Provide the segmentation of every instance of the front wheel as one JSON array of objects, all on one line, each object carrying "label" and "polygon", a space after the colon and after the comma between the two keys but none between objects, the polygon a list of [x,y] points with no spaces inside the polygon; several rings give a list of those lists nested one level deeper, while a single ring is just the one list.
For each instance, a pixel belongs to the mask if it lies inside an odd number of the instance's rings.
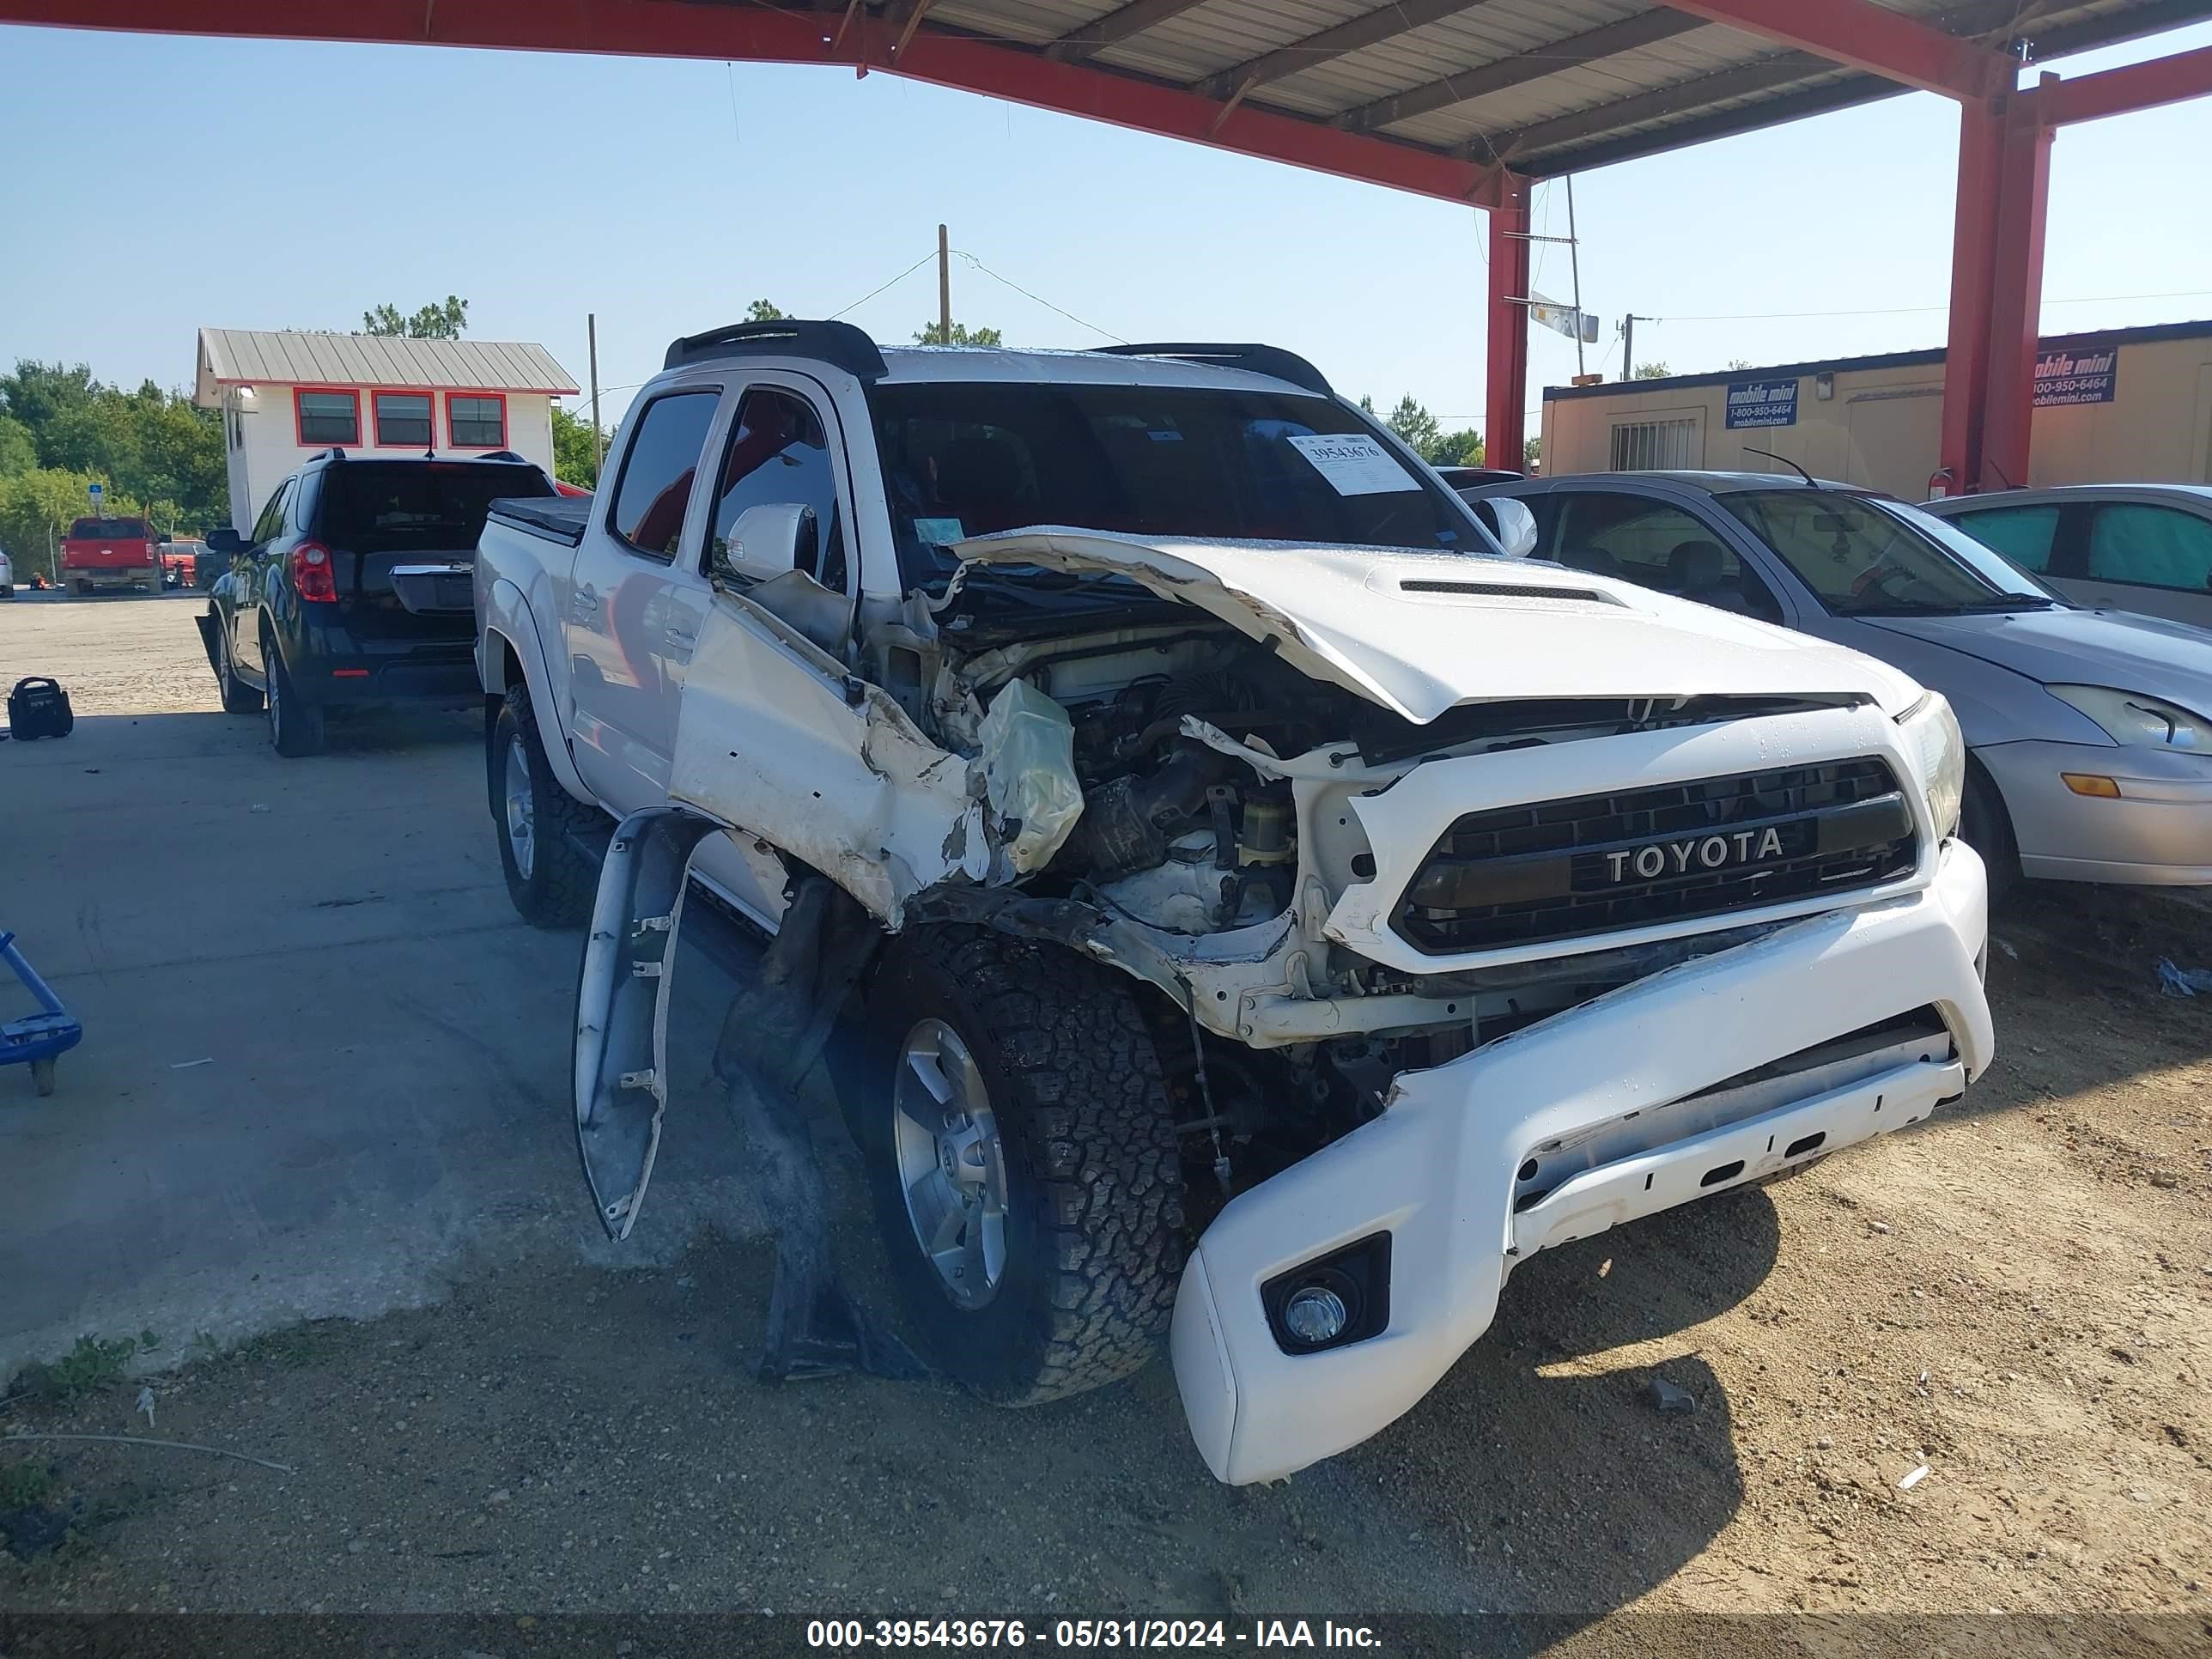
[{"label": "front wheel", "polygon": [[2008,897],[2021,877],[2017,848],[2003,800],[1995,784],[1978,762],[1970,761],[1966,771],[1959,836],[1984,860],[1989,905],[1993,909]]},{"label": "front wheel", "polygon": [[1182,1178],[1170,1107],[1158,1059],[1131,983],[1056,946],[964,926],[923,929],[895,940],[866,996],[865,1054],[840,1088],[860,1150],[899,1296],[936,1364],[984,1399],[1008,1406],[1036,1404],[1111,1382],[1146,1365],[1165,1337],[1182,1260]]},{"label": "front wheel", "polygon": [[516,685],[499,706],[487,735],[487,783],[490,811],[498,825],[501,862],[512,903],[525,921],[543,929],[580,927],[590,920],[598,885],[598,872],[579,848],[575,840],[605,823],[592,807],[574,799],[551,771],[526,687]]},{"label": "front wheel", "polygon": [[230,714],[252,715],[261,711],[263,700],[261,692],[238,678],[222,623],[219,616],[214,618],[216,631],[213,648],[220,694],[224,709]]},{"label": "front wheel", "polygon": [[271,743],[277,754],[285,757],[301,757],[320,752],[325,739],[324,711],[301,702],[273,638],[264,636],[263,648],[266,673],[265,706]]}]

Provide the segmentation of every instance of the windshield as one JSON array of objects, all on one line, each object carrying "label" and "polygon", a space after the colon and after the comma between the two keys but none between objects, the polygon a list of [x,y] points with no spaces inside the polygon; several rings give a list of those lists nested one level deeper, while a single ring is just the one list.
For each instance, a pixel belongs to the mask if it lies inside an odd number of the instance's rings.
[{"label": "windshield", "polygon": [[1948,526],[1901,504],[1833,491],[1810,489],[1733,493],[1717,499],[1772,549],[1832,614],[1841,616],[1943,614],[2046,608],[2058,602],[2025,575]]},{"label": "windshield", "polygon": [[930,382],[872,386],[869,397],[902,574],[908,585],[936,581],[957,565],[945,549],[966,538],[1043,524],[1163,538],[1274,540],[1492,552],[1455,497],[1410,470],[1351,410],[1319,396],[1206,388],[985,382]]},{"label": "windshield", "polygon": [[112,519],[87,517],[76,520],[72,525],[66,538],[79,540],[144,540],[149,535],[144,522],[137,519]]},{"label": "windshield", "polygon": [[532,466],[417,461],[385,464],[351,462],[325,469],[318,534],[334,545],[362,553],[474,549],[492,500],[501,497],[537,497],[554,494],[544,474]]}]

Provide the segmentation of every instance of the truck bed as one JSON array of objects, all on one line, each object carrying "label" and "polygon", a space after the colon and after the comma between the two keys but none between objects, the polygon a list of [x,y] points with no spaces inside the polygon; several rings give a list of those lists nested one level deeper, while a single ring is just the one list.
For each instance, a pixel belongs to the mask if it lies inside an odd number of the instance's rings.
[{"label": "truck bed", "polygon": [[505,497],[494,500],[489,506],[489,517],[508,524],[538,536],[574,547],[581,542],[592,505],[591,496],[553,496],[539,497]]}]

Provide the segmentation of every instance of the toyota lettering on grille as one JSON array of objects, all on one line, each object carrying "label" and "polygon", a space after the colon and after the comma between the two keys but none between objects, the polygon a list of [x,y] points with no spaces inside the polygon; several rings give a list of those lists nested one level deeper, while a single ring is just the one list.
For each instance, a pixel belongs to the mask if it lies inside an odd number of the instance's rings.
[{"label": "toyota lettering on grille", "polygon": [[1655,879],[1665,875],[1735,868],[1785,856],[1780,829],[1771,825],[1760,830],[1748,830],[1650,843],[1638,848],[1611,850],[1605,854],[1609,883]]}]

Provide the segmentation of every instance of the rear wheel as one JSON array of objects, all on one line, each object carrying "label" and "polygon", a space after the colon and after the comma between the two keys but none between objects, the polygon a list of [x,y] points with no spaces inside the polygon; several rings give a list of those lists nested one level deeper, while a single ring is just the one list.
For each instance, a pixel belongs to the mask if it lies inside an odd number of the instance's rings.
[{"label": "rear wheel", "polygon": [[214,642],[215,670],[223,707],[228,713],[250,715],[260,712],[263,702],[262,693],[238,678],[220,614],[213,617],[216,630]]},{"label": "rear wheel", "polygon": [[840,1091],[867,1165],[870,1187],[900,1297],[937,1365],[983,1398],[1007,1406],[1043,1402],[1118,1380],[1146,1364],[1166,1334],[1182,1258],[1182,1181],[1171,1111],[1157,1054],[1131,984],[1057,946],[958,926],[925,929],[896,939],[867,994],[866,1053]]},{"label": "rear wheel", "polygon": [[598,872],[576,843],[604,826],[604,819],[592,806],[574,799],[551,771],[526,689],[520,684],[507,692],[489,728],[487,742],[487,778],[489,808],[499,827],[501,857],[512,903],[526,921],[546,929],[574,927],[588,922],[598,888]]},{"label": "rear wheel", "polygon": [[272,745],[280,757],[300,757],[320,752],[325,741],[325,712],[301,702],[273,638],[264,635],[263,649],[266,676],[265,708]]},{"label": "rear wheel", "polygon": [[2017,848],[2002,799],[1992,781],[1977,761],[1968,760],[1959,834],[1983,858],[1987,873],[1989,901],[1992,908],[2008,897],[2021,877]]}]

